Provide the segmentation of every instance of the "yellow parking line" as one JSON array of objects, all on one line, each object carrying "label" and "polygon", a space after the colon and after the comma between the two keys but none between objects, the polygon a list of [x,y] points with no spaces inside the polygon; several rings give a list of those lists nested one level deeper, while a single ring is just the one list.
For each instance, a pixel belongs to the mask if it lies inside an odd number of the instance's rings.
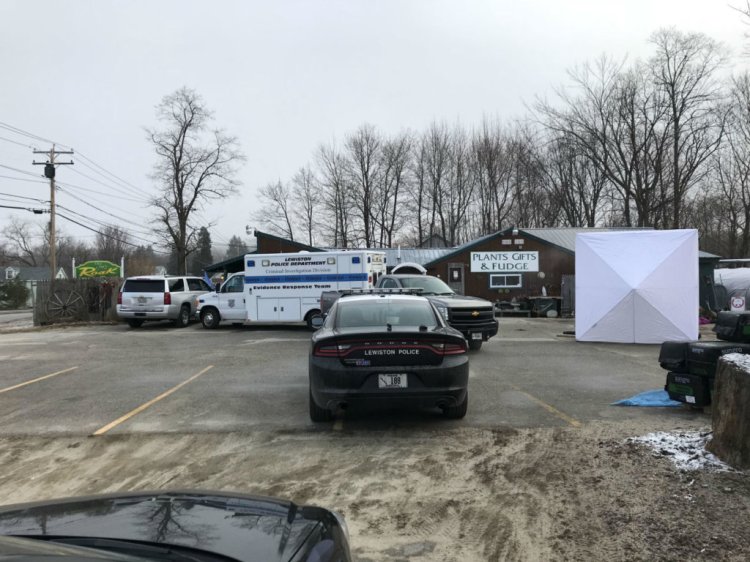
[{"label": "yellow parking line", "polygon": [[582,425],[580,421],[564,413],[547,403],[514,385],[510,385],[513,389],[523,394],[543,407],[544,409],[563,420],[574,427],[579,427]]},{"label": "yellow parking line", "polygon": [[36,378],[32,380],[17,384],[6,388],[0,389],[0,394],[11,391],[15,389],[23,387],[55,376],[76,370],[79,366],[75,366],[70,368],[59,371],[46,375]]},{"label": "yellow parking line", "polygon": [[210,365],[201,371],[149,401],[145,403],[110,423],[102,427],[91,435],[96,436],[101,435],[124,422],[175,392],[195,379],[204,374],[214,366]]}]

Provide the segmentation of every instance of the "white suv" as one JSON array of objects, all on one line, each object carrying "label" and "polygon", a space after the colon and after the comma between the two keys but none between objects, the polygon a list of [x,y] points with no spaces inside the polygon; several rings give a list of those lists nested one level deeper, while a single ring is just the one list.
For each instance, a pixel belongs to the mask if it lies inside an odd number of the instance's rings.
[{"label": "white suv", "polygon": [[198,296],[211,291],[206,282],[199,277],[185,276],[140,276],[127,278],[118,295],[116,310],[119,318],[123,319],[133,328],[140,327],[144,321],[159,320],[170,320],[178,327],[185,327],[196,313],[195,306]]}]

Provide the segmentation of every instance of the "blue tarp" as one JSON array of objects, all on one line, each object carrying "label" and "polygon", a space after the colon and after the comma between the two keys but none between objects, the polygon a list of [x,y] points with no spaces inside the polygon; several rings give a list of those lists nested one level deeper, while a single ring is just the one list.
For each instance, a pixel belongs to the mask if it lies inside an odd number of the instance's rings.
[{"label": "blue tarp", "polygon": [[668,393],[664,390],[651,390],[636,395],[630,398],[621,400],[611,405],[628,406],[655,407],[673,407],[682,406],[681,402],[675,401],[670,399]]}]

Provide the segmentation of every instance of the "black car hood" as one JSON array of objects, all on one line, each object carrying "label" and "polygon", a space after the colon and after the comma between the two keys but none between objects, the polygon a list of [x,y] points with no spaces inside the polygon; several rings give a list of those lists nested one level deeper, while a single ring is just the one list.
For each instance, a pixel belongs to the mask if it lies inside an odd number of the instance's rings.
[{"label": "black car hood", "polygon": [[489,307],[493,307],[492,303],[482,298],[476,297],[455,294],[451,295],[423,295],[435,304],[443,304],[449,307],[476,307],[480,306]]},{"label": "black car hood", "polygon": [[160,493],[116,494],[0,507],[0,534],[24,536],[95,537],[190,547],[245,561],[291,561],[309,540],[318,538],[325,528],[339,525],[332,513],[322,508],[300,506],[281,500],[256,496],[210,492],[183,491]]}]

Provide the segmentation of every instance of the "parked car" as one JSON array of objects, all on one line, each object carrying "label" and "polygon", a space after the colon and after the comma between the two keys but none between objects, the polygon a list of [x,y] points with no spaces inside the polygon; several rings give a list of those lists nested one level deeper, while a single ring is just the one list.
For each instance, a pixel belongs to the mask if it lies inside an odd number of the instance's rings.
[{"label": "parked car", "polygon": [[448,418],[464,418],[468,407],[468,374],[469,366],[466,341],[461,333],[447,325],[432,303],[424,297],[411,295],[384,293],[385,294],[345,295],[337,300],[325,318],[316,317],[314,324],[320,328],[313,334],[309,357],[309,415],[313,422],[331,421],[335,410],[357,403],[404,404],[441,408]]},{"label": "parked car", "polygon": [[195,315],[198,296],[211,291],[207,283],[199,277],[185,276],[140,276],[127,278],[118,294],[116,309],[118,316],[134,328],[140,327],[145,321],[153,321],[170,320],[178,327],[185,327]]},{"label": "parked car", "polygon": [[377,288],[392,288],[421,289],[421,295],[427,297],[435,306],[443,318],[449,325],[462,333],[468,341],[469,348],[473,350],[479,350],[483,343],[498,333],[498,322],[495,317],[495,309],[493,303],[477,297],[466,296],[457,294],[442,280],[434,276],[414,274],[392,274],[379,277]]},{"label": "parked car", "polygon": [[237,560],[242,561],[347,562],[351,561],[346,524],[341,516],[324,508],[299,505],[280,499],[225,492],[185,491],[122,493],[21,504],[0,507],[0,560],[119,560],[126,561],[153,560],[216,561]]}]

